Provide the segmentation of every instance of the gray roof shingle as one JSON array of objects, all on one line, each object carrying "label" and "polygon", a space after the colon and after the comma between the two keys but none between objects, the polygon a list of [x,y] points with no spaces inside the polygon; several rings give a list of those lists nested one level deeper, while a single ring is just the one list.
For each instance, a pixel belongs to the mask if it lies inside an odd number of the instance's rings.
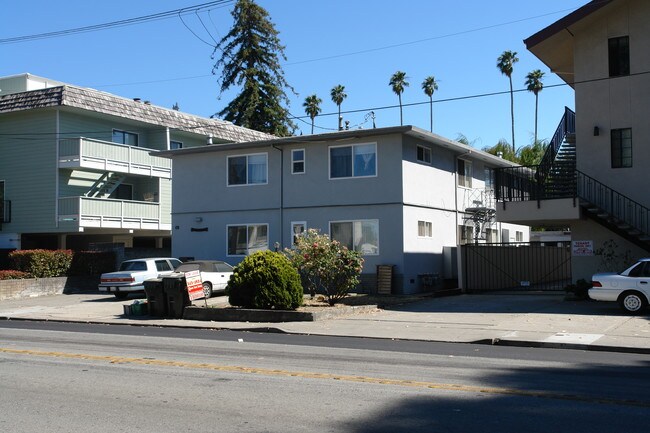
[{"label": "gray roof shingle", "polygon": [[135,101],[92,89],[65,85],[56,87],[6,95],[0,98],[0,113],[13,112],[39,108],[58,106],[66,106],[129,119],[179,130],[208,136],[212,135],[216,139],[228,142],[245,142],[271,139],[276,137],[271,135],[235,125],[224,120],[205,118]]}]

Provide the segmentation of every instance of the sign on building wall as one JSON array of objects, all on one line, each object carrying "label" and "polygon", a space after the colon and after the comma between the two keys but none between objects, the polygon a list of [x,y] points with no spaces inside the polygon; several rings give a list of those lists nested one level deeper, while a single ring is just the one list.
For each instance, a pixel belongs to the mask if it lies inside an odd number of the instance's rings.
[{"label": "sign on building wall", "polygon": [[572,241],[572,256],[594,256],[593,241],[591,240],[578,240],[576,241]]}]

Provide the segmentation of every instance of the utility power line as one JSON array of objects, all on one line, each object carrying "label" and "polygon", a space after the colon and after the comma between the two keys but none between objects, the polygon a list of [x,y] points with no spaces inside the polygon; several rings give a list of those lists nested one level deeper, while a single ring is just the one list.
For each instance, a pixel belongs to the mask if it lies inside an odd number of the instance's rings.
[{"label": "utility power line", "polygon": [[232,4],[235,0],[217,0],[183,8],[121,20],[69,29],[43,33],[6,38],[0,40],[0,44],[10,44],[57,37],[61,37],[75,34],[91,32],[130,25],[140,24],[146,22],[172,18],[176,16],[180,16],[198,12],[210,8]]}]

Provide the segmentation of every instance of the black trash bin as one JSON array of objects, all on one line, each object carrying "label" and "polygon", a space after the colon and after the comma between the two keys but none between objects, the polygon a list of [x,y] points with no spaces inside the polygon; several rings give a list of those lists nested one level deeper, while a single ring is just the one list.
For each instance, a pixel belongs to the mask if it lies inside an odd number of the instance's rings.
[{"label": "black trash bin", "polygon": [[167,317],[168,313],[168,308],[166,295],[163,289],[163,282],[161,278],[156,278],[154,279],[146,280],[144,283],[144,287],[146,295],[149,312],[149,315],[156,317]]},{"label": "black trash bin", "polygon": [[180,319],[183,317],[184,307],[191,305],[186,287],[185,276],[169,276],[167,277],[163,277],[163,290],[167,299],[167,309],[168,317],[173,318]]}]

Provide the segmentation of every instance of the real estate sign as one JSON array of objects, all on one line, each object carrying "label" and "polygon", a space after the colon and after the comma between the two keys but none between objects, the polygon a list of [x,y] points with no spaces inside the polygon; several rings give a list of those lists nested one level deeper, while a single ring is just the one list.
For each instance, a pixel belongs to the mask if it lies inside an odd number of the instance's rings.
[{"label": "real estate sign", "polygon": [[204,294],[200,272],[198,269],[193,271],[185,272],[186,284],[190,301],[198,299],[204,298],[205,294]]}]

